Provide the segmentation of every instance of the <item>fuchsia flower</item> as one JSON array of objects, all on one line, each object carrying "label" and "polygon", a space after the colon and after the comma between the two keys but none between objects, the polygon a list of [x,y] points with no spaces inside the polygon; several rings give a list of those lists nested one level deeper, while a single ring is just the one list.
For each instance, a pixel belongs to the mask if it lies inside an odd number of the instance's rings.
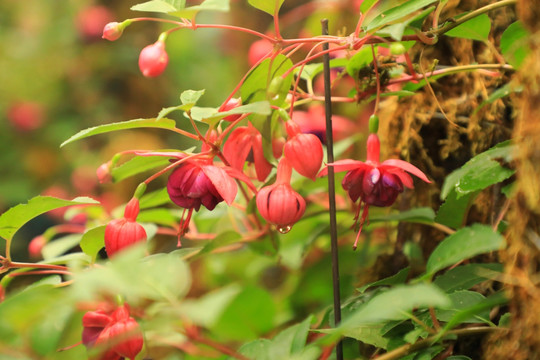
[{"label": "fuchsia flower", "polygon": [[259,191],[256,197],[256,202],[259,212],[264,219],[278,227],[279,231],[284,233],[290,230],[290,227],[300,219],[304,213],[306,205],[305,200],[296,192],[292,188],[290,184],[290,180],[292,172],[292,168],[286,158],[282,158],[278,164],[277,177],[276,182],[272,185],[264,187]]},{"label": "fuchsia flower", "polygon": [[108,255],[110,257],[121,250],[132,245],[146,240],[147,236],[145,229],[141,225],[136,222],[136,218],[139,212],[139,200],[136,198],[132,198],[126,206],[123,218],[113,220],[105,227],[105,248]]},{"label": "fuchsia flower", "polygon": [[[328,170],[328,166],[333,166],[335,172],[348,171],[343,180],[342,185],[353,202],[360,201],[355,217],[355,225],[359,222],[359,230],[353,248],[356,249],[358,240],[364,223],[368,215],[369,206],[372,205],[380,207],[384,207],[392,205],[396,199],[399,193],[403,192],[404,187],[410,188],[414,187],[413,181],[409,173],[416,176],[427,183],[431,183],[423,172],[411,164],[402,160],[396,159],[388,159],[379,164],[380,150],[380,142],[377,134],[373,133],[369,135],[367,142],[367,158],[366,162],[357,161],[348,159],[337,161],[328,165],[320,172],[319,176],[323,176],[327,174]],[[359,214],[362,203],[364,204],[361,220],[359,220]]]},{"label": "fuchsia flower", "polygon": [[167,191],[172,202],[181,207],[188,210],[186,216],[182,220],[180,225],[178,246],[180,246],[180,237],[187,229],[193,210],[198,211],[201,205],[205,206],[208,210],[213,210],[217,204],[223,201],[230,205],[235,199],[237,192],[237,185],[234,179],[235,178],[244,182],[255,192],[255,188],[249,179],[242,173],[230,167],[218,167],[212,164],[212,160],[199,158],[182,162],[170,175],[167,184]]},{"label": "fuchsia flower", "polygon": [[272,166],[266,159],[263,152],[262,140],[262,136],[258,130],[249,123],[247,127],[245,126],[238,127],[232,131],[225,143],[223,149],[223,154],[231,166],[233,168],[242,171],[244,164],[250,155],[251,154],[253,159],[258,181],[264,181],[272,169]]},{"label": "fuchsia flower", "polygon": [[320,169],[324,156],[321,142],[317,136],[313,134],[307,134],[301,133],[300,127],[295,123],[291,121],[286,121],[286,128],[289,138],[284,146],[283,152],[292,167],[300,174],[313,180],[315,180],[316,176]]},{"label": "fuchsia flower", "polygon": [[153,44],[146,46],[141,52],[139,58],[139,67],[142,73],[146,77],[156,77],[162,74],[167,66],[169,60],[168,55],[165,49],[165,43],[158,40]]},{"label": "fuchsia flower", "polygon": [[142,349],[143,345],[143,338],[141,329],[135,319],[130,316],[128,305],[124,305],[112,311],[108,311],[101,309],[85,313],[82,320],[83,326],[82,341],[86,348],[90,349],[94,347],[103,347],[104,353],[98,358],[101,360],[119,360],[123,357],[133,360]]}]

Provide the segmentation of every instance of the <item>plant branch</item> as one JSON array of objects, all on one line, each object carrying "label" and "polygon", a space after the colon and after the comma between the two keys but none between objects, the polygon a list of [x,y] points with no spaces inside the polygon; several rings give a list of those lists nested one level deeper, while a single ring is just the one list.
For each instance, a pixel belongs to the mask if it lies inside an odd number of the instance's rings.
[{"label": "plant branch", "polygon": [[455,28],[471,19],[489,11],[502,7],[512,5],[517,3],[517,0],[502,0],[482,7],[470,12],[456,20],[447,23],[443,26],[437,29],[431,30],[425,34],[438,36],[443,34]]}]

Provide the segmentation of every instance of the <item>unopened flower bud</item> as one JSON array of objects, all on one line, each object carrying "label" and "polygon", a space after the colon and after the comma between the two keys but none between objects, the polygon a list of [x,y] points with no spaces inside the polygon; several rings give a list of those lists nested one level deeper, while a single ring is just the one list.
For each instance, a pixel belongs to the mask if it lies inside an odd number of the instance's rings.
[{"label": "unopened flower bud", "polygon": [[123,32],[124,27],[119,23],[117,22],[111,22],[107,24],[106,24],[103,30],[103,33],[102,38],[110,41],[114,41],[120,38]]},{"label": "unopened flower bud", "polygon": [[96,172],[98,179],[101,184],[108,183],[112,182],[111,166],[111,162],[109,161],[99,166]]},{"label": "unopened flower bud", "polygon": [[[292,136],[285,144],[283,149],[284,155],[295,170],[302,175],[315,181],[317,174],[321,167],[324,155],[322,145],[320,140],[316,135],[300,133],[297,132],[296,135]],[[293,134],[297,131],[293,130],[289,131],[289,126],[287,130],[289,134]],[[299,126],[288,120],[287,124],[293,124],[296,128]]]},{"label": "unopened flower bud", "polygon": [[109,257],[112,256],[119,251],[132,245],[146,240],[147,236],[145,229],[135,221],[139,211],[139,199],[133,198],[126,206],[123,218],[113,220],[105,227],[105,248]]},{"label": "unopened flower bud", "polygon": [[141,52],[139,58],[139,67],[142,73],[146,77],[156,77],[162,74],[167,66],[169,60],[167,52],[165,50],[165,43],[159,40],[153,44],[146,46]]}]

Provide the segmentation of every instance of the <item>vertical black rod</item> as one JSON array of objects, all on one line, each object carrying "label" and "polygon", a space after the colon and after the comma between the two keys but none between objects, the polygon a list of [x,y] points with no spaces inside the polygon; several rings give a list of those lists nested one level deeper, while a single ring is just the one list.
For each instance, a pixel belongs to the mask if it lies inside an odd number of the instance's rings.
[{"label": "vertical black rod", "polygon": [[[337,236],[336,206],[335,195],[335,179],[333,166],[328,166],[328,182],[329,204],[330,226],[331,247],[332,267],[333,293],[334,301],[333,305],[334,311],[334,321],[337,327],[341,320],[340,281]],[[330,69],[329,62],[329,53],[323,55],[324,75],[325,105],[326,127],[327,163],[334,163],[333,144],[332,121],[331,94]],[[337,360],[343,360],[343,354],[342,343],[340,340],[336,345],[336,356]],[[323,35],[328,35],[328,20],[324,18],[321,22]],[[323,43],[323,51],[330,49],[328,43]]]}]

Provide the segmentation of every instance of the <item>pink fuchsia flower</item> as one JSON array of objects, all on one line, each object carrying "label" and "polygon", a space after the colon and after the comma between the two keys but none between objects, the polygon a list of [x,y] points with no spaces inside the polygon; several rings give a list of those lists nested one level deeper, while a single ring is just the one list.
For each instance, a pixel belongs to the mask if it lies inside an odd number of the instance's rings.
[{"label": "pink fuchsia flower", "polygon": [[271,171],[273,166],[265,159],[262,142],[262,136],[256,128],[249,123],[248,126],[243,126],[235,128],[225,142],[223,149],[223,154],[232,168],[242,171],[244,164],[251,154],[255,167],[258,181],[264,181]]},{"label": "pink fuchsia flower", "polygon": [[[380,148],[380,141],[377,135],[373,133],[369,135],[367,142],[367,158],[366,162],[357,161],[348,159],[334,162],[326,166],[333,166],[335,172],[348,171],[343,180],[342,185],[353,202],[360,201],[355,218],[356,223],[359,223],[359,230],[353,248],[356,249],[360,233],[367,217],[370,205],[384,207],[392,205],[396,199],[399,193],[403,192],[404,188],[414,188],[413,181],[409,173],[416,176],[427,183],[431,183],[423,172],[411,164],[402,160],[396,159],[388,159],[379,164]],[[327,174],[329,168],[325,168],[320,172],[319,176],[323,176]],[[362,215],[359,221],[359,213],[363,203],[363,210]]]},{"label": "pink fuchsia flower", "polygon": [[136,198],[132,198],[126,206],[124,213],[124,217],[120,219],[116,219],[109,222],[105,229],[105,248],[108,255],[110,257],[120,251],[137,243],[146,241],[147,235],[145,229],[139,223],[135,222],[139,212],[139,200]]},{"label": "pink fuchsia flower", "polygon": [[123,305],[114,310],[99,309],[85,313],[82,320],[83,326],[82,341],[87,349],[98,348],[102,347],[103,352],[98,359],[102,360],[118,360],[122,358],[134,359],[142,349],[143,345],[143,338],[141,329],[135,319],[130,316],[128,305]]},{"label": "pink fuchsia flower", "polygon": [[156,77],[162,74],[167,66],[169,60],[168,55],[165,49],[165,45],[164,41],[158,41],[153,44],[146,46],[141,52],[139,58],[139,67],[142,73],[146,77]]},{"label": "pink fuchsia flower", "polygon": [[291,121],[286,121],[286,128],[289,138],[284,146],[283,152],[292,167],[300,174],[313,180],[315,180],[316,176],[319,171],[322,164],[324,154],[321,142],[317,136],[313,134],[302,134],[298,125]]},{"label": "pink fuchsia flower", "polygon": [[212,160],[208,159],[196,159],[192,160],[188,160],[180,164],[170,175],[167,184],[167,191],[172,202],[188,211],[183,214],[179,232],[179,241],[178,246],[180,246],[180,237],[187,229],[193,210],[198,211],[201,205],[205,206],[208,210],[213,210],[217,204],[223,201],[230,205],[235,199],[237,192],[237,186],[235,178],[244,182],[255,192],[255,188],[251,182],[244,174],[237,170],[227,166],[219,167],[212,164]]},{"label": "pink fuchsia flower", "polygon": [[288,232],[292,226],[303,216],[306,206],[305,199],[291,188],[290,181],[292,169],[286,158],[282,158],[278,164],[277,177],[276,182],[272,185],[264,187],[257,193],[256,200],[257,207],[262,217],[268,222],[277,226],[279,231],[283,233]]}]

